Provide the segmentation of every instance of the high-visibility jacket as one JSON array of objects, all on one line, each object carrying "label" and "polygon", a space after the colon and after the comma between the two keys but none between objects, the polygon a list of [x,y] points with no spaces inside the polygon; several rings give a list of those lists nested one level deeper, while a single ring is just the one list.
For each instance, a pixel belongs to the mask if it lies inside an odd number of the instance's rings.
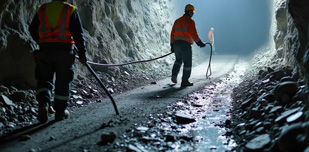
[{"label": "high-visibility jacket", "polygon": [[52,2],[39,6],[37,13],[38,13],[38,16],[40,23],[38,31],[39,37],[39,43],[50,42],[54,42],[69,43],[73,44],[75,43],[72,37],[72,35],[69,28],[70,22],[70,17],[72,14],[76,9],[76,7],[72,5],[66,3],[62,1],[52,1]]},{"label": "high-visibility jacket", "polygon": [[208,36],[208,38],[211,42],[215,40],[214,39],[213,31],[209,31]]},{"label": "high-visibility jacket", "polygon": [[176,20],[173,26],[171,34],[171,43],[172,43],[176,40],[181,40],[186,41],[192,44],[195,42],[196,43],[200,41],[201,41],[199,37],[196,29],[194,20],[191,19],[191,17],[185,14],[184,15]]}]

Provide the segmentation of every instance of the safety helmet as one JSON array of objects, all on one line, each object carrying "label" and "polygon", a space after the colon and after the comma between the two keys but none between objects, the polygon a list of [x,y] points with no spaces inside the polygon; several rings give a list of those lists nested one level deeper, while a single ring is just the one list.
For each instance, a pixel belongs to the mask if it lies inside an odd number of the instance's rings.
[{"label": "safety helmet", "polygon": [[213,26],[212,28],[211,26],[211,30],[214,30]]},{"label": "safety helmet", "polygon": [[197,11],[193,8],[195,7],[191,4],[187,4],[185,8],[185,11],[189,11],[192,10],[193,12]]}]

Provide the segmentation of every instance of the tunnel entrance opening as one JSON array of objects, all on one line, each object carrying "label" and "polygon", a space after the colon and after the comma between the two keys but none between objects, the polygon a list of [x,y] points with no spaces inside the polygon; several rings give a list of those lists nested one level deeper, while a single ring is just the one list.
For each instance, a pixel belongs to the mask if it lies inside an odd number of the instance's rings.
[{"label": "tunnel entrance opening", "polygon": [[[269,44],[272,39],[271,37],[272,33],[271,32],[273,16],[273,1],[265,0],[254,1],[240,0],[232,0],[234,1],[226,0],[215,1],[213,0],[207,0],[203,1],[197,1],[191,2],[195,7],[196,11],[193,17],[196,23],[197,30],[202,41],[208,41],[208,33],[210,28],[214,27],[215,43],[215,49],[218,54],[234,54],[241,55],[245,56],[250,55],[256,50]],[[182,15],[184,6],[190,2],[183,0],[176,2],[176,16]]]}]

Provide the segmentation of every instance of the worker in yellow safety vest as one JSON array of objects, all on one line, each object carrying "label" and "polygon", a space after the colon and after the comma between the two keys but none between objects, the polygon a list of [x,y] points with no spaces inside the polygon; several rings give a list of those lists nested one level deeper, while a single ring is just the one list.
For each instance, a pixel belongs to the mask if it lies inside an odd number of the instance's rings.
[{"label": "worker in yellow safety vest", "polygon": [[215,46],[214,41],[215,43],[214,34],[214,29],[215,28],[211,27],[209,33],[208,34],[208,38],[212,45],[212,50],[214,51],[215,50]]},{"label": "worker in yellow safety vest", "polygon": [[[37,80],[37,87],[36,98],[39,103],[39,106],[37,119],[42,123],[46,122],[48,119],[48,111],[55,112],[55,120],[62,120],[68,117],[69,113],[67,108],[71,93],[71,82],[74,76],[74,67],[75,53],[73,49],[74,44],[78,49],[79,60],[82,64],[86,64],[87,61],[86,56],[86,49],[83,30],[79,15],[75,6],[67,3],[66,0],[54,0],[50,2],[39,6],[35,15],[29,27],[29,30],[32,37],[38,44],[40,48],[34,55],[36,63],[35,76]],[[51,106],[52,92],[55,85],[54,94],[54,103],[53,107]],[[54,73],[56,77],[54,85]]]},{"label": "worker in yellow safety vest", "polygon": [[172,70],[172,76],[171,80],[173,83],[177,83],[177,76],[183,63],[184,63],[181,87],[192,86],[193,84],[194,83],[188,81],[191,75],[192,61],[192,47],[191,45],[195,42],[198,46],[203,47],[205,47],[205,45],[201,40],[198,35],[196,28],[195,23],[192,17],[194,14],[195,10],[193,5],[191,4],[187,4],[185,8],[185,14],[181,17],[177,19],[174,23],[171,33],[171,52],[175,52],[176,60],[174,63]]}]

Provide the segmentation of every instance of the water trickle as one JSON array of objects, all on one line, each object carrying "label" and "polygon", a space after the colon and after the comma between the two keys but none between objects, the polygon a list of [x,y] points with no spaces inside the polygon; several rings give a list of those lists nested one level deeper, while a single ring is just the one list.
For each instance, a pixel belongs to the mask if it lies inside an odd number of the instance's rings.
[{"label": "water trickle", "polygon": [[168,107],[169,111],[161,114],[156,114],[147,116],[149,120],[143,124],[140,124],[121,137],[125,143],[118,143],[119,146],[114,147],[130,149],[144,149],[152,151],[217,151],[219,152],[232,150],[236,145],[235,141],[230,137],[232,134],[232,130],[226,129],[231,123],[230,119],[231,101],[232,103],[231,95],[233,92],[233,88],[237,86],[241,81],[247,66],[246,61],[238,61],[233,71],[227,75],[206,85],[203,89],[192,93],[180,101],[178,101]]},{"label": "water trickle", "polygon": [[[190,129],[186,130],[182,130],[182,133],[187,133],[193,135],[196,141],[195,143],[190,143],[191,147],[190,150],[199,151],[221,151],[232,150],[232,148],[236,146],[236,144],[233,139],[230,138],[231,131],[226,129],[225,126],[230,124],[230,113],[232,99],[231,98],[232,90],[235,86],[241,82],[241,77],[243,76],[247,66],[247,63],[244,61],[239,61],[235,66],[235,70],[227,76],[210,85],[205,86],[203,90],[196,92],[189,96],[194,98],[198,100],[192,100],[194,106],[196,102],[200,105],[203,105],[204,114],[202,114],[204,119],[200,119],[193,125],[196,127],[189,127]],[[200,112],[193,107],[185,111],[190,111],[194,115],[199,115]],[[180,151],[189,150],[187,146],[180,146],[184,148],[179,148]]]}]

